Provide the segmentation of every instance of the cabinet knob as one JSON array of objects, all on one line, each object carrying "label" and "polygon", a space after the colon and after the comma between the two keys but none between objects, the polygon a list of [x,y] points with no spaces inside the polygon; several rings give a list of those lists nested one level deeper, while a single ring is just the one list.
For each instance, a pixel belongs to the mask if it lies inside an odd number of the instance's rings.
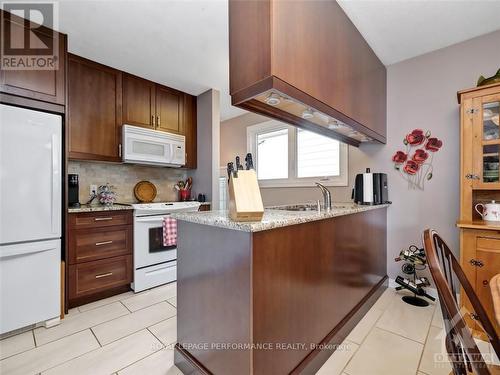
[{"label": "cabinet knob", "polygon": [[482,283],[484,286],[488,286],[489,284],[488,280],[483,280]]},{"label": "cabinet knob", "polygon": [[157,126],[159,127],[161,124],[161,119],[159,115],[157,118]]},{"label": "cabinet knob", "polygon": [[481,261],[476,259],[472,259],[468,262],[472,265],[478,267],[483,267],[484,265],[485,264]]}]

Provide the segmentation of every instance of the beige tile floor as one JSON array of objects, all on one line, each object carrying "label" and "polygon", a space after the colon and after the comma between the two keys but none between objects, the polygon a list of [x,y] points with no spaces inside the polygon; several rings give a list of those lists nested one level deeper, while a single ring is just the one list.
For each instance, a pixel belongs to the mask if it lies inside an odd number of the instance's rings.
[{"label": "beige tile floor", "polygon": [[[60,325],[49,329],[39,328],[0,340],[0,375],[56,374],[121,375],[179,375],[180,371],[173,364],[173,345],[176,340],[176,284],[172,283],[137,294],[130,292],[72,309]],[[443,345],[443,325],[439,310],[434,303],[426,308],[417,308],[407,305],[400,300],[401,295],[388,289],[349,335],[340,349],[331,356],[317,374],[322,375],[405,375],[447,375],[450,371]],[[494,363],[499,361],[492,358],[492,348],[481,341],[481,349]]]}]

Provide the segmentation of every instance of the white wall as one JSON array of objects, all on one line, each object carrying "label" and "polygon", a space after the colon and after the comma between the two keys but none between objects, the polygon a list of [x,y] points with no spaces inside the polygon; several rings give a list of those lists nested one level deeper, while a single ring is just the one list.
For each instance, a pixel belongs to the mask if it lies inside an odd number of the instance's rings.
[{"label": "white wall", "polygon": [[[458,231],[455,224],[459,214],[459,168],[460,164],[459,110],[456,93],[462,89],[474,87],[479,75],[492,76],[500,66],[500,30],[493,33],[398,63],[388,67],[388,125],[388,144],[383,147],[370,146],[361,150],[374,159],[373,165],[380,169],[388,172],[390,183],[390,198],[395,203],[389,208],[388,223],[388,271],[390,278],[398,274],[400,265],[392,261],[400,250],[412,243],[420,243],[421,232],[427,228],[435,228],[458,255],[459,245]],[[407,184],[392,167],[391,158],[393,154],[402,144],[402,140],[406,133],[415,128],[428,129],[445,143],[434,159],[434,171],[432,180],[427,182],[424,191],[408,190]]]}]

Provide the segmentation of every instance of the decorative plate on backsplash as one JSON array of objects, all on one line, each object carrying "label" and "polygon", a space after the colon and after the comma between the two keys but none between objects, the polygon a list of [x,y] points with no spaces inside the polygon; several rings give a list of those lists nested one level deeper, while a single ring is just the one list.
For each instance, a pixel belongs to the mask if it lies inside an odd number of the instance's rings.
[{"label": "decorative plate on backsplash", "polygon": [[141,202],[147,203],[152,202],[155,198],[157,194],[157,190],[154,184],[148,181],[140,181],[135,185],[134,190],[134,194],[137,200]]}]

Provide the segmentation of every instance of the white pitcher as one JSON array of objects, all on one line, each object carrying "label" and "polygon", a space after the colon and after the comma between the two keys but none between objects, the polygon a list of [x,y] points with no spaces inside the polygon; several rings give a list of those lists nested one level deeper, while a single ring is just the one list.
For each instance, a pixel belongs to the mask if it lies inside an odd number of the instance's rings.
[{"label": "white pitcher", "polygon": [[[475,209],[481,216],[483,220],[488,221],[500,221],[500,203],[496,203],[493,199],[490,203],[486,203],[486,204],[479,203],[475,205]],[[479,207],[481,207],[481,210],[479,210]]]}]

